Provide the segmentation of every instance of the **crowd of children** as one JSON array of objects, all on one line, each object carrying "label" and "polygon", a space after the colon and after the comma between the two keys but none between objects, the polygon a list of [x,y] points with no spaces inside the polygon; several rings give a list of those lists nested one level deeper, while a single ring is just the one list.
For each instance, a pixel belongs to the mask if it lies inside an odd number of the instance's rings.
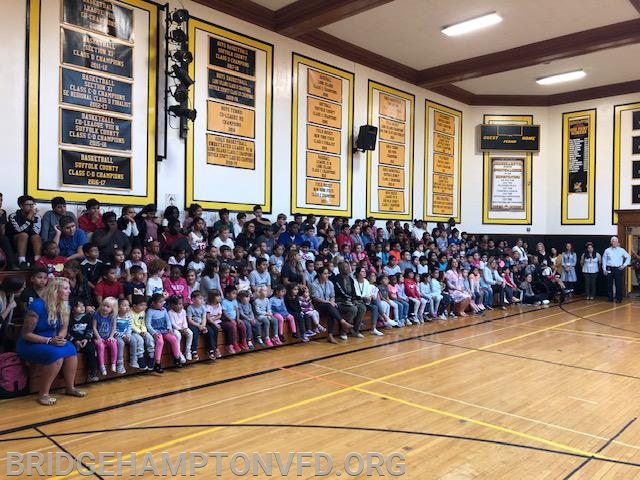
[{"label": "crowd of children", "polygon": [[[91,382],[111,372],[124,373],[129,368],[162,372],[160,359],[166,342],[177,366],[199,359],[197,346],[204,345],[211,361],[222,356],[217,333],[223,332],[225,354],[281,345],[286,342],[285,325],[292,336],[306,342],[315,335],[327,331],[327,340],[336,344],[335,333],[345,340],[349,331],[359,338],[363,312],[371,311],[372,335],[383,335],[383,328],[403,327],[437,319],[442,320],[517,303],[541,305],[557,294],[569,294],[574,285],[576,259],[570,244],[561,255],[553,249],[547,255],[541,243],[532,254],[520,239],[511,249],[504,243],[459,232],[453,221],[427,232],[425,223],[417,219],[412,227],[391,221],[377,229],[372,218],[349,223],[348,219],[295,215],[291,222],[281,213],[273,225],[256,205],[251,221],[241,212],[233,223],[226,208],[219,211],[219,220],[208,226],[198,205],[191,205],[183,222],[177,207],[168,207],[160,218],[152,204],[135,213],[132,207],[124,207],[119,218],[111,211],[101,215],[98,201],[88,200],[85,213],[77,219],[66,213],[63,197],[52,201],[53,213],[48,217],[47,240],[40,246],[32,242],[33,263],[30,286],[20,297],[26,307],[41,294],[49,278],[64,276],[70,280],[72,313],[69,335],[78,351],[84,352]],[[27,263],[26,245],[19,243],[18,264]],[[25,196],[18,203],[31,212],[34,200]],[[36,223],[35,216],[23,212],[22,216]],[[123,358],[126,344],[130,358]],[[327,320],[327,328],[321,324],[321,316]]]}]

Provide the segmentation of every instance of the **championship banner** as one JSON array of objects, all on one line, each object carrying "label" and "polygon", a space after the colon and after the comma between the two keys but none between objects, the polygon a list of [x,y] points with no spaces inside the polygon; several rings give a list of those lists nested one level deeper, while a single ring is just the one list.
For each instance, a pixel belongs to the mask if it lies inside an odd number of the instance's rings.
[{"label": "championship banner", "polygon": [[[520,225],[531,225],[531,216],[532,182],[531,184],[532,153],[528,152],[484,151],[483,156],[484,165],[483,186],[483,224]],[[482,124],[493,125],[533,125],[533,115],[484,115]]]},{"label": "championship banner", "polygon": [[378,130],[375,150],[367,152],[367,215],[378,219],[411,220],[413,216],[413,160],[415,96],[370,80],[368,84],[368,124],[376,126]]},{"label": "championship banner", "polygon": [[90,196],[105,204],[142,205],[155,202],[157,100],[156,93],[158,62],[158,4],[144,0],[30,0],[28,16],[28,93],[26,141],[27,149],[27,193],[42,201],[62,194],[68,201],[82,203]]},{"label": "championship banner", "polygon": [[613,176],[613,198],[612,223],[617,225],[618,221],[616,210],[635,209],[640,208],[640,102],[614,106],[614,153]]},{"label": "championship banner", "polygon": [[434,102],[426,101],[425,122],[425,162],[424,195],[424,219],[433,222],[444,222],[453,217],[456,223],[460,223],[462,147],[462,112]]},{"label": "championship banner", "polygon": [[595,223],[595,175],[596,109],[563,113],[562,200],[562,224],[582,224],[591,225]]},{"label": "championship banner", "polygon": [[261,205],[266,212],[271,210],[272,99],[273,45],[225,29],[192,17],[189,21],[189,48],[195,59],[189,66],[189,73],[195,83],[190,90],[189,102],[198,112],[198,118],[189,129],[186,142],[186,204],[198,203],[205,209],[251,210],[254,205]]},{"label": "championship banner", "polygon": [[352,156],[351,135],[353,128],[353,73],[342,70],[294,53],[293,58],[292,158],[291,183],[292,184],[291,213],[327,215],[331,213],[351,217]]}]

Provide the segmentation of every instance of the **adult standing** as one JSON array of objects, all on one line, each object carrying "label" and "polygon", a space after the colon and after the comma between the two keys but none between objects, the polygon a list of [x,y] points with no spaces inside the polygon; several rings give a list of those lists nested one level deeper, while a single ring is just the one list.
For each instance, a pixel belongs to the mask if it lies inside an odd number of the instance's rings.
[{"label": "adult standing", "polygon": [[589,242],[586,245],[586,250],[581,257],[581,266],[584,278],[586,300],[594,300],[596,291],[596,282],[602,259],[601,255],[594,249],[593,243]]},{"label": "adult standing", "polygon": [[615,287],[615,301],[619,303],[622,302],[622,278],[624,270],[630,263],[631,258],[628,252],[620,246],[618,237],[614,236],[610,240],[611,246],[607,248],[602,256],[602,261],[603,273],[607,279],[608,297],[608,301],[612,302],[614,299],[614,285]]},{"label": "adult standing", "polygon": [[21,336],[18,340],[16,351],[23,360],[43,365],[40,382],[38,402],[43,405],[52,405],[56,404],[56,398],[51,396],[49,392],[52,384],[59,371],[62,369],[65,383],[65,393],[70,396],[83,397],[87,394],[76,388],[74,383],[77,366],[77,356],[75,346],[66,340],[68,330],[70,313],[68,300],[70,292],[70,285],[66,278],[60,277],[51,280],[45,293],[44,299],[38,299],[33,302],[25,317]]},{"label": "adult standing", "polygon": [[128,237],[119,229],[115,212],[105,212],[102,216],[102,220],[104,227],[96,230],[92,237],[92,242],[98,246],[100,254],[100,260],[104,262],[108,262],[112,261],[112,257],[115,250],[122,249],[125,255],[128,256],[131,250],[131,244]]},{"label": "adult standing", "polygon": [[328,267],[321,267],[318,271],[318,276],[311,286],[311,296],[316,309],[327,322],[327,341],[330,343],[338,343],[334,337],[335,327],[336,324],[347,331],[352,329],[351,325],[343,319],[341,314],[337,307],[335,296],[335,289],[333,283],[329,280],[330,270]]},{"label": "adult standing", "polygon": [[572,243],[566,243],[564,251],[561,256],[561,262],[562,266],[561,273],[561,280],[565,283],[568,293],[572,293],[574,289],[577,278],[575,267],[577,263],[577,256],[573,249]]}]

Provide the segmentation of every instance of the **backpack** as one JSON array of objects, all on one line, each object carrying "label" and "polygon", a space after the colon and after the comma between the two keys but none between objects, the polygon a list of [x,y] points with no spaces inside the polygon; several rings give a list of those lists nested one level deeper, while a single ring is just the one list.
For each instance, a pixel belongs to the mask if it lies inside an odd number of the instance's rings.
[{"label": "backpack", "polygon": [[0,355],[0,399],[12,398],[26,394],[29,391],[28,380],[26,369],[22,361],[15,352],[5,352]]}]

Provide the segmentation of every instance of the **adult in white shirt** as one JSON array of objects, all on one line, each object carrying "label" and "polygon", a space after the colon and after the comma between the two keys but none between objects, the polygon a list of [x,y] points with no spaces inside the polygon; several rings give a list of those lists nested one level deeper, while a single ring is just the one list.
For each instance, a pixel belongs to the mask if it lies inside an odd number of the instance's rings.
[{"label": "adult in white shirt", "polygon": [[608,295],[608,301],[611,302],[614,300],[614,285],[615,287],[615,301],[619,303],[622,302],[623,284],[623,273],[625,269],[630,263],[631,258],[628,252],[620,246],[618,237],[614,236],[610,239],[611,246],[605,250],[602,256],[602,260],[603,272],[607,279]]}]

